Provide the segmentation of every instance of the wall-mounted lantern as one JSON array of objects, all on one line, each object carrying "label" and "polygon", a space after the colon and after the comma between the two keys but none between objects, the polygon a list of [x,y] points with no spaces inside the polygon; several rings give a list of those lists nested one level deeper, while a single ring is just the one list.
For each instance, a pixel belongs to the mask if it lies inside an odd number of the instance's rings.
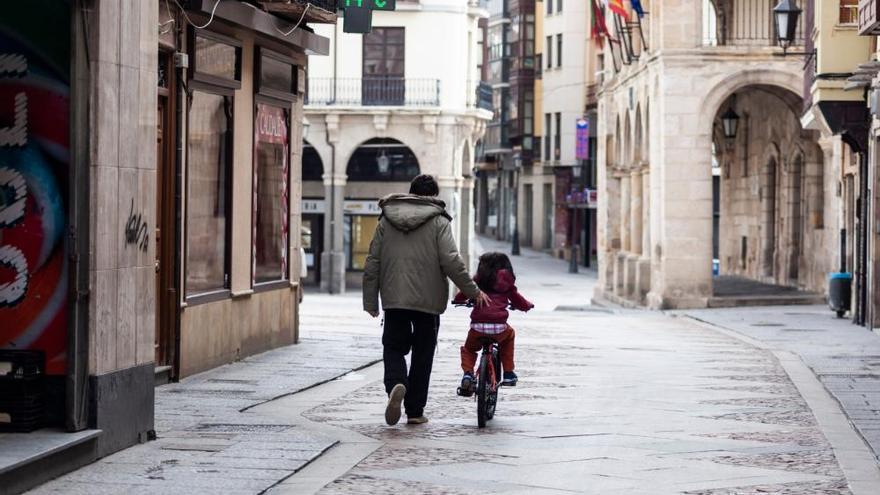
[{"label": "wall-mounted lantern", "polygon": [[737,134],[739,115],[731,107],[721,116],[722,128],[725,138],[733,140]]},{"label": "wall-mounted lantern", "polygon": [[378,157],[377,157],[376,161],[378,169],[380,175],[388,175],[390,168],[390,160],[383,149]]},{"label": "wall-mounted lantern", "polygon": [[773,8],[773,13],[776,26],[778,42],[782,46],[784,55],[790,46],[795,42],[797,34],[797,27],[799,18],[803,10],[797,6],[794,0],[782,0]]}]

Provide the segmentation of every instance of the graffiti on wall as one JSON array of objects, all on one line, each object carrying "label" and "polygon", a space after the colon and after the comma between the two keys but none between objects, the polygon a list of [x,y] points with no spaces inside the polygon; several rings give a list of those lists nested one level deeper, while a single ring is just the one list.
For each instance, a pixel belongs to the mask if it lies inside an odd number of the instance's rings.
[{"label": "graffiti on wall", "polygon": [[127,245],[135,245],[141,252],[147,252],[149,240],[148,227],[143,214],[134,210],[134,199],[132,199],[128,217],[124,227],[124,232],[125,240]]},{"label": "graffiti on wall", "polygon": [[48,374],[63,374],[65,370],[67,323],[67,261],[65,243],[67,191],[69,164],[69,59],[70,5],[66,2],[38,0],[6,5],[0,23],[0,323],[0,348],[41,350],[46,353]]}]

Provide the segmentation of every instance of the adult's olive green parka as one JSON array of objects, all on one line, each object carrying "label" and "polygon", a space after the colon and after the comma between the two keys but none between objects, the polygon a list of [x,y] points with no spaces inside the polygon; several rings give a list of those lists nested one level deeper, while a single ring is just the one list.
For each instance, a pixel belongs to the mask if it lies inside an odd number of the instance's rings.
[{"label": "adult's olive green parka", "polygon": [[448,276],[470,299],[480,294],[459,254],[450,224],[451,218],[445,210],[445,202],[435,198],[405,194],[393,194],[378,201],[383,213],[370,246],[370,251],[366,260],[363,279],[363,303],[365,311],[378,311],[380,294],[383,309],[405,309],[440,315],[445,311],[449,297]]}]

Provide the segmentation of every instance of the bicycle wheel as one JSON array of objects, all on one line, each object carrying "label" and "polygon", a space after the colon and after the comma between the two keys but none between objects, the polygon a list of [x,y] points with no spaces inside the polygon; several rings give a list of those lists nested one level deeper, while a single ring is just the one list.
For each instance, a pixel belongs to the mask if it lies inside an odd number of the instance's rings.
[{"label": "bicycle wheel", "polygon": [[487,420],[493,419],[496,410],[499,387],[498,385],[500,381],[501,372],[500,358],[497,351],[493,349],[492,355],[492,359],[494,371],[491,375],[495,375],[490,378],[491,387],[490,387],[487,399]]},{"label": "bicycle wheel", "polygon": [[489,367],[488,363],[489,358],[484,352],[480,358],[477,392],[477,405],[478,425],[480,428],[485,427],[489,415],[488,411],[489,393]]}]

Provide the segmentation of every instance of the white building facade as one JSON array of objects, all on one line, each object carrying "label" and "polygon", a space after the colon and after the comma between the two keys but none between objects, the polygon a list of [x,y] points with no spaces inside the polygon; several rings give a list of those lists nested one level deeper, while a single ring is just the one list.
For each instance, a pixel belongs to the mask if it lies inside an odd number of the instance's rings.
[{"label": "white building facade", "polygon": [[396,12],[373,11],[372,32],[364,35],[343,33],[343,24],[314,26],[316,33],[331,39],[330,57],[310,57],[303,162],[303,223],[310,283],[332,293],[344,292],[346,286],[359,286],[363,266],[380,213],[376,201],[388,194],[408,191],[409,181],[418,174],[430,174],[438,180],[442,198],[451,214],[463,255],[470,264],[473,232],[472,177],[475,144],[482,135],[492,112],[478,108],[479,19],[487,15],[477,2],[465,0],[398,1]]}]

